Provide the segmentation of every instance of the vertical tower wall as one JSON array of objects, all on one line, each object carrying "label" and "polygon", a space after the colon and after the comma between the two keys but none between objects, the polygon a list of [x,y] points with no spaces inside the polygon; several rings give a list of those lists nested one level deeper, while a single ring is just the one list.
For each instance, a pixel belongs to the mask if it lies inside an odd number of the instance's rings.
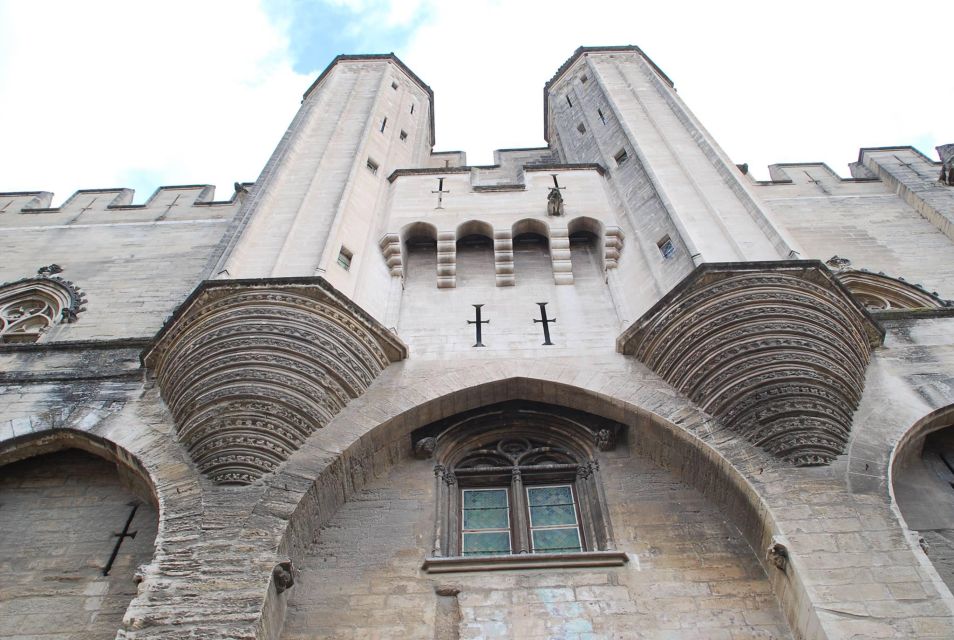
[{"label": "vertical tower wall", "polygon": [[[665,292],[698,263],[767,260],[790,258],[798,247],[771,220],[766,210],[744,183],[736,167],[678,97],[669,80],[636,47],[579,50],[546,86],[546,136],[567,162],[598,162],[607,167],[622,206],[640,235],[639,242],[650,263],[660,288]],[[668,236],[678,250],[667,262],[655,245]]]},{"label": "vertical tower wall", "polygon": [[[384,56],[339,56],[305,95],[300,110],[263,171],[235,225],[212,276],[222,278],[260,278],[322,275],[347,296],[353,294],[362,261],[378,254],[366,243],[375,230],[374,213],[387,187],[387,175],[395,168],[425,164],[432,145],[431,92],[392,55]],[[338,259],[342,246],[351,257],[350,267],[339,266]]]}]

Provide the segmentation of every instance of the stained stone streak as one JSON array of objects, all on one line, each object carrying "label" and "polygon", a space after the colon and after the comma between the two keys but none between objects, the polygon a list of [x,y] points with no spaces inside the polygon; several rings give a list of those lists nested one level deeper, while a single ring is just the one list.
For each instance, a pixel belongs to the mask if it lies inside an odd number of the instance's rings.
[{"label": "stained stone streak", "polygon": [[812,261],[793,261],[782,263],[742,263],[702,265],[618,339],[619,351],[635,356],[709,413],[722,419],[726,425],[773,455],[799,466],[826,464],[845,449],[853,414],[860,400],[871,349],[881,343],[882,331],[820,263]]},{"label": "stained stone streak", "polygon": [[247,484],[274,470],[305,442],[309,435],[332,419],[350,400],[361,395],[388,364],[407,355],[402,343],[323,281],[311,284],[271,283],[209,283],[164,330],[146,362],[155,370],[162,395],[175,417],[178,433],[199,468],[217,483]]}]

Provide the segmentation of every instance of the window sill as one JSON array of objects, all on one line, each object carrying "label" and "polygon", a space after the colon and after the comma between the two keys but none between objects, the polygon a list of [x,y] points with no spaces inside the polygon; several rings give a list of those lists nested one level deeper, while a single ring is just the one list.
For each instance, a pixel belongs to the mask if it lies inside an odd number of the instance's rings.
[{"label": "window sill", "polygon": [[422,565],[422,570],[428,573],[468,572],[547,568],[598,567],[621,566],[629,561],[627,555],[619,551],[596,551],[592,552],[547,554],[520,554],[501,556],[427,557]]}]

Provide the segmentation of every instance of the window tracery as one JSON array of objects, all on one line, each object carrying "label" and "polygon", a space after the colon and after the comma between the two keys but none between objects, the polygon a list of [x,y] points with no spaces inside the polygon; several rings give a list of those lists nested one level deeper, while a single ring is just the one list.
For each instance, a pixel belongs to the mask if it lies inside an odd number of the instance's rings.
[{"label": "window tracery", "polygon": [[72,322],[76,320],[82,301],[79,291],[69,283],[59,278],[39,277],[20,281],[0,287],[0,343],[29,343],[36,342],[42,334],[59,322]]},{"label": "window tracery", "polygon": [[[602,564],[622,564],[626,555],[616,552],[600,477],[597,451],[612,449],[621,425],[578,412],[528,403],[511,404],[478,410],[451,421],[426,427],[415,434],[415,451],[419,457],[435,456],[435,494],[436,498],[434,540],[430,558],[424,563],[427,570],[446,570],[445,565],[490,561],[505,565],[513,561],[546,563],[556,559],[565,561],[577,554],[599,556]],[[478,569],[498,568],[484,564]]]}]

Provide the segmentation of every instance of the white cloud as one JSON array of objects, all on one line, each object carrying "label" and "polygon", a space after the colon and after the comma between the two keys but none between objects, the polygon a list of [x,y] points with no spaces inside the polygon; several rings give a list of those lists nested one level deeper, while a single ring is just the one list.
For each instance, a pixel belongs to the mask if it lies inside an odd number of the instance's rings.
[{"label": "white cloud", "polygon": [[[952,4],[912,0],[902,5],[878,1],[773,3],[527,1],[523,2],[395,0],[334,0],[355,10],[361,42],[375,42],[375,31],[418,24],[405,51],[396,52],[436,91],[438,149],[463,148],[472,163],[490,163],[493,148],[542,145],[542,86],[578,45],[639,44],[674,81],[682,96],[736,162],[747,162],[761,178],[770,162],[825,160],[843,174],[859,147],[917,143],[932,156],[930,145],[954,141],[951,108],[954,86],[947,35],[954,13]],[[284,23],[270,19],[253,0],[222,2],[23,2],[0,3],[0,190],[54,189],[58,203],[78,188],[142,185],[136,201],[143,201],[158,184],[213,183],[226,198],[235,180],[254,180],[299,105],[300,96],[314,78],[295,74]],[[331,60],[308,61],[319,69]]]},{"label": "white cloud", "polygon": [[59,203],[78,188],[142,185],[135,198],[141,202],[160,184],[217,183],[219,198],[228,198],[234,181],[254,180],[289,122],[310,79],[292,72],[284,35],[275,29],[253,1],[220,4],[169,2],[151,4],[126,2],[20,2],[3,5],[0,21],[0,99],[4,111],[0,126],[0,190],[53,190]]}]

